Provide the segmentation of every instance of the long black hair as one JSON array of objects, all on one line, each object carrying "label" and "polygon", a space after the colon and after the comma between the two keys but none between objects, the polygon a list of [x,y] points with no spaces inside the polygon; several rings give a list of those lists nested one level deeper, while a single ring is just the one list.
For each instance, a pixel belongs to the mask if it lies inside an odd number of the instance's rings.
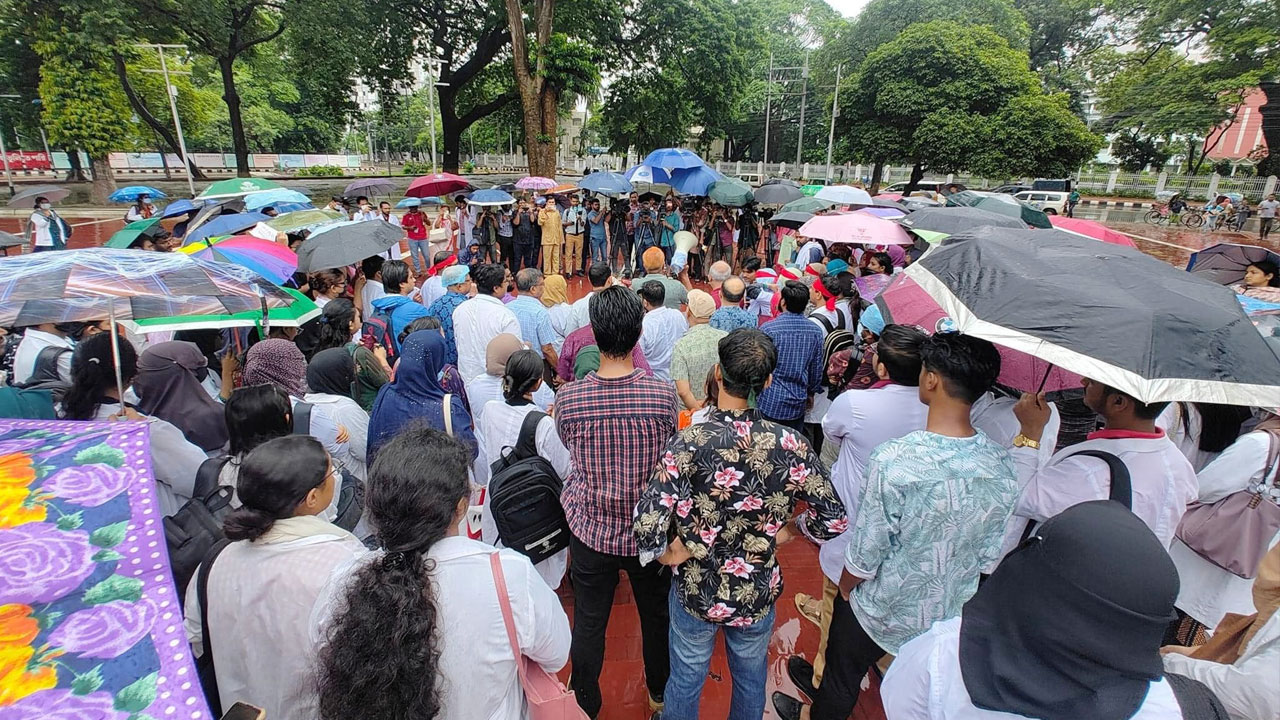
[{"label": "long black hair", "polygon": [[289,435],[270,440],[249,453],[240,464],[236,483],[238,496],[243,504],[224,519],[223,530],[227,538],[233,540],[255,540],[268,532],[277,520],[289,518],[311,490],[323,485],[329,475],[329,457],[319,441],[308,435]]},{"label": "long black hair", "polygon": [[356,717],[379,718],[434,718],[441,710],[441,697],[435,681],[440,657],[438,610],[429,575],[435,567],[426,554],[455,525],[460,501],[467,496],[470,453],[462,444],[443,433],[418,424],[404,430],[380,449],[367,481],[366,509],[384,555],[364,565],[349,584],[340,613],[328,631],[318,657],[319,716],[324,720],[345,720]]},{"label": "long black hair", "polygon": [[276,385],[263,384],[243,387],[236,389],[226,403],[224,412],[229,436],[229,453],[233,456],[243,456],[268,441],[291,433],[292,406],[288,394]]},{"label": "long black hair", "polygon": [[[62,397],[63,417],[69,420],[93,420],[106,393],[116,387],[115,367],[110,332],[103,332],[88,337],[78,344],[72,357],[72,384]],[[137,352],[129,341],[122,336],[118,338],[121,380],[125,386],[129,385],[137,374]]]},{"label": "long black hair", "polygon": [[543,365],[542,358],[535,352],[527,349],[518,351],[510,356],[507,361],[502,379],[502,388],[503,396],[508,402],[523,398],[525,394],[533,390],[543,375]]},{"label": "long black hair", "polygon": [[350,325],[357,313],[357,309],[351,300],[344,298],[335,298],[326,303],[322,311],[317,339],[310,347],[304,349],[307,353],[308,360],[316,354],[324,350],[334,348],[344,348],[351,340],[352,334],[350,330]]}]

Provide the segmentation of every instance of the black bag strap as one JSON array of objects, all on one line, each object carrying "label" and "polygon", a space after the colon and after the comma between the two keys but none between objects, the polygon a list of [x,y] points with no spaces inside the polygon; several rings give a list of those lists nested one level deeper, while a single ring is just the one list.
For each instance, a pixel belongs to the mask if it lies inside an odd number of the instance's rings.
[{"label": "black bag strap", "polygon": [[[1108,466],[1111,478],[1109,492],[1109,499],[1121,503],[1127,509],[1132,510],[1132,496],[1131,475],[1123,461],[1116,455],[1107,451],[1092,449],[1086,449],[1071,454],[1065,457],[1086,456],[1093,457],[1104,461]],[[1033,532],[1035,528],[1039,523],[1033,520],[1029,520],[1020,539],[1020,543],[1025,541]]]},{"label": "black bag strap", "polygon": [[826,333],[829,335],[835,328],[831,321],[823,315],[819,314],[815,312],[811,312],[808,317],[818,320],[824,328]]},{"label": "black bag strap", "polygon": [[292,433],[298,435],[309,435],[311,426],[311,416],[313,408],[312,404],[304,402],[297,402],[293,407],[293,414]]},{"label": "black bag strap", "polygon": [[229,455],[219,457],[209,458],[202,462],[196,473],[193,493],[193,497],[202,501],[218,489],[221,470],[230,459]]},{"label": "black bag strap", "polygon": [[514,451],[516,460],[537,456],[536,441],[536,435],[537,427],[543,418],[548,417],[546,413],[536,410],[527,414],[522,422]]},{"label": "black bag strap", "polygon": [[1203,683],[1193,678],[1173,673],[1166,673],[1164,677],[1169,685],[1185,720],[1227,720],[1230,716],[1217,696]]},{"label": "black bag strap", "polygon": [[28,383],[56,380],[61,378],[58,366],[58,362],[63,354],[73,352],[70,348],[50,344],[39,351],[33,364],[33,370]]},{"label": "black bag strap", "polygon": [[206,697],[214,714],[221,714],[221,705],[215,678],[212,671],[214,661],[210,636],[208,612],[208,583],[212,565],[224,549],[232,542],[224,537],[210,549],[201,563],[197,576],[196,590],[201,622],[202,641],[204,654],[202,661],[210,670],[208,686],[204,688]]}]

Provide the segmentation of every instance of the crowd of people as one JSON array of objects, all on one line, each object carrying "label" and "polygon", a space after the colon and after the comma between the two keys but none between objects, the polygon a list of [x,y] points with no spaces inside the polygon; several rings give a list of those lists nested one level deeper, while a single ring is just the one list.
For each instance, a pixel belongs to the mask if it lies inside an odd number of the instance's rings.
[{"label": "crowd of people", "polygon": [[[272,718],[527,718],[518,657],[552,674],[572,663],[568,686],[588,718],[617,701],[600,687],[615,591],[624,570],[639,619],[645,685],[654,719],[694,720],[718,634],[723,635],[733,687],[729,718],[846,719],[853,713],[870,673],[884,676],[881,693],[889,719],[1009,717],[1274,720],[1280,713],[1280,550],[1271,536],[1259,566],[1239,575],[1206,558],[1179,530],[1186,508],[1254,488],[1275,504],[1280,421],[1271,409],[1143,401],[1087,378],[1080,401],[1093,414],[1087,439],[1074,443],[1052,398],[998,386],[1001,357],[990,341],[888,322],[857,290],[858,275],[896,273],[913,260],[903,249],[832,245],[774,230],[755,210],[633,194],[613,202],[522,198],[508,211],[457,204],[429,219],[416,207],[396,221],[406,232],[408,263],[395,252],[296,279],[323,312],[301,328],[273,327],[267,336],[227,329],[117,337],[108,322],[41,324],[10,340],[5,365],[11,385],[57,388],[61,418],[147,421],[161,506],[171,515],[193,500],[202,474],[234,493],[222,529],[230,544],[205,559],[207,607],[186,587],[186,630],[197,656],[212,660],[219,700],[259,706]],[[793,594],[796,606],[821,634],[816,655],[787,657],[784,667],[798,694],[770,691],[768,654],[786,573],[778,549],[787,542],[816,543],[824,584]],[[687,228],[699,239],[686,267],[673,268],[674,233]],[[1245,277],[1250,288],[1276,286],[1276,266],[1260,262]],[[567,279],[580,273],[591,290],[570,304]],[[364,201],[357,212],[386,221],[390,210]],[[1116,496],[1119,473],[1128,474],[1131,496]],[[572,623],[557,592],[572,598]]]}]

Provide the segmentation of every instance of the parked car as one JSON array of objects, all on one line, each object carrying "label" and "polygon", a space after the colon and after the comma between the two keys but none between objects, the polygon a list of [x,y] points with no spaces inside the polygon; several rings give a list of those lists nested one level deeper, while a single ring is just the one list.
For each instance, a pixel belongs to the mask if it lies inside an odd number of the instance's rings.
[{"label": "parked car", "polygon": [[742,181],[753,187],[758,187],[761,185],[762,179],[760,175],[756,173],[744,173],[737,175],[737,178]]},{"label": "parked car", "polygon": [[[926,191],[932,193],[938,193],[941,186],[945,185],[945,183],[933,182],[919,182],[914,189],[917,191]],[[910,182],[904,181],[895,183],[881,189],[881,193],[889,193],[902,194]]]},{"label": "parked car", "polygon": [[1023,201],[1043,211],[1047,214],[1065,214],[1069,196],[1068,192],[1023,191],[1014,195],[1016,199]]},{"label": "parked car", "polygon": [[1032,190],[1031,186],[1016,184],[1006,184],[994,188],[991,192],[1003,194],[1015,195],[1022,192]]}]

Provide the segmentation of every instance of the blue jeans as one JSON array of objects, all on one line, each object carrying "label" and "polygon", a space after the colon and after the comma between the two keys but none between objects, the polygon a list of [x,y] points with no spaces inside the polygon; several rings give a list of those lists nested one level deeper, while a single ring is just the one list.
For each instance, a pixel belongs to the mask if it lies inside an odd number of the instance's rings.
[{"label": "blue jeans", "polygon": [[[408,242],[410,255],[415,273],[420,273],[432,267],[433,263],[430,254],[429,241],[425,239],[421,240],[409,240]],[[421,256],[421,268],[418,262]]]},{"label": "blue jeans", "polygon": [[608,257],[607,242],[605,236],[595,237],[590,237],[590,252],[591,264],[604,263],[608,263]]},{"label": "blue jeans", "polygon": [[673,580],[669,595],[670,639],[670,673],[665,690],[662,720],[698,720],[700,698],[714,648],[717,632],[723,631],[733,687],[728,720],[758,720],[764,715],[768,665],[767,657],[776,611],[772,608],[764,619],[752,625],[738,628],[715,624],[695,618],[681,604],[678,597],[678,578]]}]

